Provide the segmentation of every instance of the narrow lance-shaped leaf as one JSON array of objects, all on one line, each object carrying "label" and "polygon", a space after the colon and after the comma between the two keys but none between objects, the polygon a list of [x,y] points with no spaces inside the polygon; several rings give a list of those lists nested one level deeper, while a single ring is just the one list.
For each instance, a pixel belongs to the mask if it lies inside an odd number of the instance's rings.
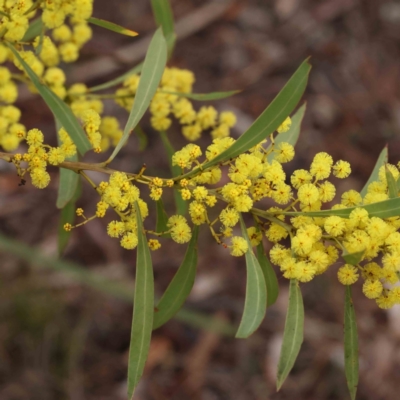
[{"label": "narrow lance-shaped leaf", "polygon": [[[299,137],[301,126],[302,121],[306,110],[306,103],[304,103],[296,112],[291,119],[292,119],[292,123],[290,128],[287,132],[281,133],[276,136],[274,140],[276,146],[282,142],[286,142],[294,146],[297,142]],[[267,156],[267,161],[270,162],[275,158],[276,153],[272,153]]]},{"label": "narrow lance-shaped leaf", "polygon": [[[300,215],[313,217],[317,217],[338,216],[344,218],[348,218],[351,212],[356,208],[363,208],[368,211],[370,217],[388,218],[400,215],[400,197],[396,197],[398,198],[384,200],[379,202],[366,205],[335,210],[328,210],[300,212],[279,212],[280,215],[296,216]],[[256,215],[263,216],[263,212],[256,211]]]},{"label": "narrow lance-shaped leaf", "polygon": [[45,85],[41,83],[40,79],[30,67],[22,58],[14,46],[7,42],[7,45],[24,69],[30,79],[50,109],[53,113],[55,117],[66,130],[77,147],[78,150],[82,155],[91,148],[89,141],[78,121],[66,103],[64,102],[53,92]]},{"label": "narrow lance-shaped leaf", "polygon": [[[156,201],[156,233],[160,233],[168,231],[167,223],[168,219],[168,217],[165,211],[162,199],[160,197],[160,199]],[[169,236],[169,234],[166,234],[162,236]]]},{"label": "narrow lance-shaped leaf", "polygon": [[76,208],[75,205],[81,194],[81,185],[79,181],[77,186],[76,191],[72,199],[62,208],[60,218],[58,230],[58,254],[61,255],[67,245],[71,235],[72,231],[66,231],[63,226],[67,223],[73,224],[75,216],[75,212]]},{"label": "narrow lance-shaped leaf", "polygon": [[139,206],[136,201],[135,205],[137,220],[137,233],[138,237],[135,286],[133,315],[131,333],[128,367],[128,395],[131,398],[143,372],[150,345],[153,321],[154,301],[154,281],[150,251],[148,245],[147,239],[144,232]]},{"label": "narrow lance-shaped leaf", "polygon": [[264,318],[266,311],[267,298],[266,285],[263,272],[257,259],[252,250],[251,243],[247,233],[247,229],[242,217],[240,215],[240,222],[242,235],[246,240],[248,244],[248,249],[245,255],[247,273],[245,303],[241,321],[236,334],[236,338],[245,338],[251,335],[259,326]]},{"label": "narrow lance-shaped leaf", "polygon": [[385,173],[388,187],[389,197],[390,198],[392,199],[397,197],[398,191],[396,181],[394,177],[391,172],[387,166],[385,166]]},{"label": "narrow lance-shaped leaf", "polygon": [[172,10],[170,4],[168,0],[151,0],[152,7],[154,16],[157,24],[162,27],[163,33],[165,37],[175,32],[174,31],[174,22]]},{"label": "narrow lance-shaped leaf", "polygon": [[379,179],[378,174],[379,174],[379,170],[384,164],[388,162],[388,146],[385,146],[381,152],[377,160],[373,170],[368,180],[364,186],[360,193],[363,198],[367,193],[367,191],[369,184]]},{"label": "narrow lance-shaped leaf", "polygon": [[130,76],[141,72],[143,67],[143,63],[141,63],[126,72],[118,77],[111,80],[102,84],[97,85],[92,87],[88,89],[88,92],[95,92],[106,89],[116,86],[121,83],[125,80]]},{"label": "narrow lance-shaped leaf", "polygon": [[257,246],[257,257],[265,279],[267,294],[267,305],[268,307],[275,303],[279,293],[279,287],[277,277],[275,272],[264,250],[263,244],[261,241]]},{"label": "narrow lance-shaped leaf", "polygon": [[113,160],[127,140],[135,127],[139,122],[149,105],[151,100],[156,92],[164,70],[166,65],[167,53],[166,43],[162,33],[161,28],[159,28],[155,33],[151,41],[144,62],[142,72],[139,82],[134,102],[122,137],[118,144],[115,148],[108,161]]},{"label": "narrow lance-shaped leaf", "polygon": [[[56,204],[57,208],[63,208],[70,202],[77,190],[78,185],[80,177],[76,172],[65,168],[60,168],[59,171],[60,176],[59,181],[58,194]],[[59,132],[62,126],[56,118],[55,120],[58,142],[60,146]],[[67,161],[78,161],[78,155],[76,154],[68,158],[67,157]],[[64,222],[69,222],[68,220]]]},{"label": "narrow lance-shaped leaf", "polygon": [[197,263],[197,243],[199,228],[200,227],[194,226],[192,237],[190,241],[183,261],[181,265],[157,305],[154,314],[153,329],[156,329],[165,323],[173,317],[183,305],[190,293],[194,283]]},{"label": "narrow lance-shaped leaf", "polygon": [[176,39],[176,35],[174,29],[174,20],[172,10],[170,4],[168,0],[151,0],[153,12],[157,25],[162,27],[163,33],[167,43],[169,57],[171,56]]},{"label": "narrow lance-shaped leaf", "polygon": [[176,96],[188,98],[197,101],[208,101],[217,100],[225,98],[230,97],[242,91],[238,90],[235,90],[222,92],[200,93],[190,93],[174,92],[161,90],[160,93],[164,93],[178,95]]},{"label": "narrow lance-shaped leaf", "polygon": [[351,286],[346,286],[345,304],[344,327],[344,346],[345,368],[345,373],[350,395],[352,400],[355,400],[358,382],[358,369],[359,365],[358,354],[358,337],[356,319],[354,307],[351,296]]},{"label": "narrow lance-shaped leaf", "polygon": [[[296,71],[290,79],[268,107],[264,111],[244,134],[240,136],[232,146],[211,160],[205,163],[202,167],[203,170],[211,167],[219,163],[235,157],[243,153],[262,141],[270,134],[275,131],[286,118],[294,109],[303,95],[307,83],[308,77],[311,67],[306,59]],[[188,178],[194,175],[198,172],[198,168],[196,168],[181,177]]]},{"label": "narrow lance-shaped leaf", "polygon": [[293,367],[299,353],[303,341],[304,321],[304,307],[300,288],[297,280],[293,279],[290,281],[289,298],[289,302],[284,331],[280,357],[278,365],[277,380],[277,390],[279,390]]},{"label": "narrow lance-shaped leaf", "polygon": [[44,24],[43,26],[42,18],[40,17],[30,23],[30,24],[27,31],[26,31],[24,36],[21,40],[21,42],[29,42],[41,34]]},{"label": "narrow lance-shaped leaf", "polygon": [[[63,208],[71,199],[76,191],[77,186],[79,182],[79,174],[71,170],[60,168],[60,178],[59,182],[58,195],[56,205],[59,209]],[[69,158],[69,161],[76,161],[79,159],[75,156]]]},{"label": "narrow lance-shaped leaf", "polygon": [[138,33],[129,29],[123,27],[117,24],[104,20],[93,17],[91,17],[87,19],[88,22],[106,29],[120,34],[133,37],[138,35]]},{"label": "narrow lance-shaped leaf", "polygon": [[148,144],[148,139],[146,134],[143,130],[140,125],[137,125],[135,129],[134,128],[134,132],[137,136],[139,140],[139,149],[140,151],[144,151],[146,148]]},{"label": "narrow lance-shaped leaf", "polygon": [[[166,132],[160,131],[160,136],[167,154],[168,160],[173,177],[179,176],[182,170],[177,166],[172,164],[172,157],[175,152],[174,148],[170,142]],[[187,210],[187,204],[185,200],[183,200],[182,196],[178,190],[174,190],[174,197],[178,215],[184,215]]]}]

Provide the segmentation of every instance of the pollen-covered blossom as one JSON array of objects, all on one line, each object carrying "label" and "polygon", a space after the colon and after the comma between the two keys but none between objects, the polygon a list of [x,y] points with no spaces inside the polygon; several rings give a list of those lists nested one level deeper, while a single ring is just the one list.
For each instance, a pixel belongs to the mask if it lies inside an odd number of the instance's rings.
[{"label": "pollen-covered blossom", "polygon": [[226,208],[220,213],[219,218],[224,226],[228,227],[232,227],[236,225],[238,223],[240,216],[237,210],[231,207],[227,207],[229,208]]},{"label": "pollen-covered blossom", "polygon": [[369,280],[369,279],[364,282],[363,287],[363,292],[367,298],[371,299],[375,299],[379,297],[383,291],[383,287],[382,283],[378,280]]},{"label": "pollen-covered blossom", "polygon": [[180,215],[175,215],[168,219],[167,225],[170,229],[171,237],[175,242],[180,243],[184,243],[188,242],[191,238],[191,231],[189,226],[187,223],[186,218]]},{"label": "pollen-covered blossom", "polygon": [[256,227],[249,227],[251,228],[247,228],[247,233],[250,240],[252,246],[254,247],[258,245],[262,240],[262,238],[263,236],[261,231],[257,231]]},{"label": "pollen-covered blossom", "polygon": [[332,157],[328,154],[324,152],[320,152],[322,153],[317,153],[314,158],[310,168],[310,173],[318,180],[326,179],[330,176],[331,170],[332,164],[333,166],[333,161]]},{"label": "pollen-covered blossom", "polygon": [[122,238],[121,237],[120,243],[122,247],[128,250],[132,250],[132,249],[136,248],[136,247],[138,243],[138,238],[136,232],[132,231],[130,232],[126,232]]},{"label": "pollen-covered blossom", "polygon": [[291,177],[291,182],[292,186],[296,189],[299,189],[302,185],[310,183],[312,180],[312,176],[309,171],[302,169],[301,169],[294,171],[294,172]]},{"label": "pollen-covered blossom", "polygon": [[284,142],[280,142],[282,143],[279,143],[275,150],[274,150],[277,154],[275,158],[278,162],[283,163],[285,163],[291,161],[294,157],[295,151],[294,153],[294,148],[291,144]]},{"label": "pollen-covered blossom", "polygon": [[193,162],[199,157],[200,157],[202,153],[199,146],[191,144],[190,144],[188,145],[187,145],[183,148],[175,153],[172,158],[172,165],[174,165],[178,166],[182,169],[190,168],[191,167]]},{"label": "pollen-covered blossom", "polygon": [[345,161],[341,160],[338,160],[333,167],[334,175],[338,178],[345,178],[349,176],[351,172],[351,168],[349,163]]},{"label": "pollen-covered blossom", "polygon": [[31,170],[30,174],[32,182],[32,184],[36,187],[40,189],[47,187],[50,181],[50,176],[47,171],[43,168],[35,168]]},{"label": "pollen-covered blossom", "polygon": [[248,245],[247,240],[242,237],[238,236],[233,236],[231,239],[230,254],[236,257],[242,256],[246,253],[248,249]]},{"label": "pollen-covered blossom", "polygon": [[339,268],[338,273],[338,278],[340,282],[344,285],[351,285],[355,283],[358,279],[359,275],[355,266],[348,264],[346,264]]},{"label": "pollen-covered blossom", "polygon": [[291,118],[289,117],[287,117],[283,122],[277,129],[278,134],[279,133],[283,133],[286,132],[290,129],[292,122]]},{"label": "pollen-covered blossom", "polygon": [[161,246],[160,242],[156,239],[150,239],[148,242],[148,243],[150,250],[154,251],[160,248]]},{"label": "pollen-covered blossom", "polygon": [[206,209],[205,205],[198,201],[195,200],[190,203],[189,208],[189,214],[193,223],[196,225],[200,225],[205,223],[207,218]]},{"label": "pollen-covered blossom", "polygon": [[314,185],[310,183],[311,184],[305,184],[301,186],[298,190],[297,196],[301,203],[305,204],[306,205],[310,205],[318,201],[320,196],[318,188]]},{"label": "pollen-covered blossom", "polygon": [[265,232],[265,234],[269,241],[273,243],[279,242],[281,240],[286,238],[289,234],[289,232],[285,228],[280,225],[276,223],[272,223],[269,227]]}]

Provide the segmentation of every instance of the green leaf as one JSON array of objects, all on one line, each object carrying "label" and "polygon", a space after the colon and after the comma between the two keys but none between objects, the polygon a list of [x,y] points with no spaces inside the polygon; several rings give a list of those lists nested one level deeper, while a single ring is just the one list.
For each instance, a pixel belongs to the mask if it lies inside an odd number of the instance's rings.
[{"label": "green leaf", "polygon": [[[342,209],[334,210],[327,210],[304,212],[278,212],[282,215],[295,216],[301,215],[313,217],[317,217],[338,216],[344,218],[348,218],[351,212],[356,208],[363,208],[368,211],[370,217],[388,218],[400,215],[400,198],[389,199],[376,203],[355,207],[351,207]],[[265,215],[265,212],[260,212],[256,210],[255,214],[261,216]]]},{"label": "green leaf", "polygon": [[293,367],[300,350],[303,341],[304,321],[304,307],[300,288],[297,280],[293,279],[290,281],[289,298],[289,302],[283,337],[283,341],[278,365],[277,380],[277,390],[279,390]]},{"label": "green leaf", "polygon": [[368,180],[363,188],[360,193],[363,198],[367,193],[367,191],[369,184],[375,181],[378,181],[379,177],[378,178],[379,170],[384,164],[388,162],[388,146],[386,145],[381,152],[377,160],[373,170]]},{"label": "green leaf", "polygon": [[[57,208],[64,208],[66,204],[70,201],[76,191],[79,181],[80,176],[74,171],[63,168],[60,168],[60,178],[59,182],[58,195],[56,204]],[[74,156],[67,159],[70,161],[78,161],[78,156]]]},{"label": "green leaf", "polygon": [[356,319],[354,307],[351,296],[351,286],[346,286],[345,304],[344,325],[344,346],[345,368],[345,372],[347,383],[352,400],[356,399],[356,394],[358,382],[358,369],[359,365],[358,354],[358,337]]},{"label": "green leaf", "polygon": [[155,20],[156,20],[157,25],[162,27],[163,33],[166,38],[169,35],[174,33],[174,22],[172,10],[170,4],[168,0],[151,0],[151,3]]},{"label": "green leaf", "polygon": [[75,216],[75,209],[76,211],[75,205],[81,194],[81,186],[79,183],[76,188],[76,192],[75,192],[73,197],[65,206],[61,211],[60,219],[59,223],[58,232],[58,254],[61,255],[64,251],[64,250],[67,245],[70,238],[72,232],[64,230],[64,225],[67,223],[73,224]]},{"label": "green leaf", "polygon": [[[290,128],[287,132],[281,133],[276,136],[274,140],[275,144],[275,148],[280,142],[286,142],[294,146],[295,146],[298,140],[300,132],[301,126],[302,121],[306,110],[306,103],[304,103],[296,112],[291,119],[292,119],[292,123]],[[270,162],[276,157],[276,153],[272,152],[267,157],[267,161]]]},{"label": "green leaf", "polygon": [[387,166],[387,164],[385,167],[385,171],[387,182],[389,193],[389,198],[393,199],[394,198],[398,197],[398,193],[396,181],[394,177]]},{"label": "green leaf", "polygon": [[[226,161],[243,153],[263,140],[270,134],[275,131],[286,118],[293,110],[301,98],[304,92],[311,67],[307,59],[303,62],[283,88],[268,107],[264,111],[245,133],[239,137],[233,145],[213,159],[209,161],[202,166],[202,170],[207,169],[219,163]],[[197,174],[200,168],[196,168],[186,174],[182,175],[182,178],[188,178]]]},{"label": "green leaf", "polygon": [[36,37],[40,35],[43,30],[44,26],[41,17],[39,17],[30,23],[30,24],[27,31],[26,31],[24,36],[21,40],[21,42],[29,42],[36,38]]},{"label": "green leaf", "polygon": [[361,261],[365,253],[365,250],[364,250],[357,252],[353,253],[349,253],[346,251],[345,251],[342,253],[342,257],[345,261],[347,264],[356,265]]},{"label": "green leaf", "polygon": [[266,312],[267,298],[266,284],[262,270],[258,261],[252,250],[251,243],[247,233],[247,229],[242,217],[240,215],[240,222],[242,234],[248,244],[248,249],[245,255],[247,276],[246,287],[246,292],[244,309],[241,321],[235,337],[238,338],[246,338],[252,334],[259,326],[264,318]]},{"label": "green leaf", "polygon": [[[175,152],[175,150],[170,142],[166,132],[161,130],[160,136],[167,154],[168,160],[173,177],[178,177],[181,173],[181,169],[177,166],[172,164],[172,157]],[[185,215],[187,208],[187,201],[183,200],[181,195],[178,190],[174,190],[174,197],[178,215]]]},{"label": "green leaf", "polygon": [[170,4],[168,0],[151,0],[154,17],[158,26],[161,26],[163,31],[164,36],[167,42],[169,56],[171,56],[176,39],[176,35],[174,31],[174,20],[172,10]]},{"label": "green leaf", "polygon": [[167,53],[166,43],[160,28],[159,28],[154,35],[152,39],[144,61],[143,70],[141,75],[132,109],[125,127],[123,136],[110,157],[109,161],[113,160],[127,140],[130,135],[146,111],[157,89],[166,65]]},{"label": "green leaf", "polygon": [[139,142],[139,149],[140,151],[144,151],[147,147],[148,143],[148,139],[146,134],[143,130],[140,125],[137,125],[135,129],[134,128],[134,133],[138,136]]},{"label": "green leaf", "polygon": [[129,29],[123,27],[114,23],[104,20],[92,17],[91,17],[87,19],[88,22],[106,29],[120,34],[133,37],[138,35],[138,33]]},{"label": "green leaf", "polygon": [[267,295],[267,308],[275,303],[279,293],[279,287],[277,277],[272,265],[269,260],[265,253],[262,241],[257,246],[257,258],[263,273],[266,285]]},{"label": "green leaf", "polygon": [[[156,201],[156,232],[159,233],[165,232],[169,230],[167,226],[168,217],[165,211],[163,203],[161,197],[160,199]],[[168,234],[162,235],[166,237],[171,236]]]},{"label": "green leaf", "polygon": [[184,304],[192,289],[195,280],[197,261],[197,243],[199,228],[200,227],[194,226],[192,237],[190,241],[183,261],[181,265],[157,305],[155,310],[153,324],[153,330],[161,326],[172,318]]},{"label": "green leaf", "polygon": [[129,76],[140,73],[141,72],[143,67],[143,63],[141,63],[126,72],[118,77],[99,85],[97,85],[88,89],[88,92],[94,92],[110,88],[116,86],[126,80]]},{"label": "green leaf", "polygon": [[162,90],[160,93],[174,94],[180,97],[183,97],[198,101],[208,101],[217,100],[225,98],[230,97],[242,91],[238,90],[235,90],[222,92],[200,93],[190,93],[174,92]]},{"label": "green leaf", "polygon": [[67,104],[57,97],[55,93],[50,90],[46,85],[42,84],[39,78],[26,62],[22,58],[16,49],[10,43],[6,43],[14,55],[21,64],[25,71],[45,102],[53,113],[55,117],[66,130],[77,147],[78,150],[82,155],[91,148],[89,141],[86,135],[78,121]]},{"label": "green leaf", "polygon": [[[60,176],[59,181],[58,194],[56,204],[57,208],[63,208],[70,202],[77,190],[80,179],[80,176],[74,171],[63,168],[59,169]],[[60,139],[58,134],[62,126],[59,121],[55,118],[55,123],[56,127],[58,144],[60,145]],[[74,156],[67,158],[67,162],[68,161],[78,162],[78,156],[76,153]],[[64,222],[69,222],[68,220]]]},{"label": "green leaf", "polygon": [[166,37],[165,38],[167,46],[168,52],[168,59],[170,59],[172,55],[175,44],[177,37],[178,36],[174,33],[170,35],[169,35]]},{"label": "green leaf", "polygon": [[130,345],[128,367],[128,393],[130,399],[143,373],[150,345],[153,321],[154,301],[154,282],[151,257],[146,236],[144,232],[142,220],[139,207],[136,201],[135,205],[137,220],[137,231],[138,237],[135,286],[134,299],[134,304]]}]

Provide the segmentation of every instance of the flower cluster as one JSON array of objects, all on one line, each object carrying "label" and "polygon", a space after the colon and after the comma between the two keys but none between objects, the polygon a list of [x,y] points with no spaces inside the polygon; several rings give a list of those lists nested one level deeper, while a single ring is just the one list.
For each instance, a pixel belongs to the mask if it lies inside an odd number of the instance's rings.
[{"label": "flower cluster", "polygon": [[[185,138],[190,141],[195,141],[199,139],[203,131],[210,130],[212,138],[223,138],[230,135],[230,130],[236,123],[236,117],[232,112],[224,111],[218,114],[217,110],[211,106],[202,106],[197,113],[192,103],[186,95],[192,93],[192,86],[195,79],[192,72],[184,69],[172,68],[166,68],[163,75],[157,92],[150,104],[151,122],[152,127],[158,131],[165,131],[169,129],[172,123],[172,115],[182,126],[182,133]],[[125,79],[122,87],[116,91],[116,102],[120,105],[128,110],[132,108],[133,103],[140,79],[140,75],[134,74]]]},{"label": "flower cluster", "polygon": [[[62,69],[57,66],[62,62],[72,62],[77,60],[80,48],[91,38],[92,32],[87,21],[91,16],[93,7],[93,0],[57,0],[47,1],[17,0],[7,0],[0,3],[0,38],[14,44],[19,50],[19,54],[38,77],[61,99],[66,99],[67,93],[73,97],[75,87],[71,87],[69,93],[65,86],[66,77]],[[27,82],[31,91],[36,92],[35,88],[29,80],[24,68],[5,43],[0,42],[0,64],[8,64],[0,67],[0,145],[7,151],[14,151],[25,136],[26,130],[24,126],[19,123],[21,113],[19,109],[10,105],[15,103],[18,97],[17,81]],[[104,136],[108,136],[108,140],[103,140],[100,145],[96,142],[96,149],[100,148],[105,149],[117,134],[119,128],[115,121],[104,125]],[[82,118],[84,112],[90,109],[102,113],[102,103],[98,100],[96,104],[85,104],[84,110],[75,104],[76,115]],[[43,24],[43,34],[31,34],[28,30],[30,24],[41,10],[41,16],[36,22]],[[14,73],[12,63],[20,70],[23,74]],[[110,135],[110,126],[114,131]]]},{"label": "flower cluster", "polygon": [[[364,197],[353,189],[342,194],[340,203],[333,206],[332,210],[354,207],[347,219],[334,215],[322,218],[318,217],[297,216],[291,218],[292,229],[285,232],[285,228],[275,223],[276,232],[271,236],[272,224],[267,233],[271,241],[276,242],[270,253],[271,261],[280,266],[284,276],[289,279],[297,279],[302,282],[307,282],[324,272],[338,260],[340,251],[344,254],[359,254],[356,265],[344,264],[338,270],[338,279],[344,285],[351,285],[357,282],[360,276],[364,280],[363,292],[369,299],[375,299],[379,307],[387,308],[400,303],[400,290],[396,287],[389,287],[399,281],[400,261],[400,217],[383,219],[369,215],[366,209],[361,206],[388,199],[388,188],[385,171],[387,167],[396,181],[400,175],[398,169],[393,165],[382,166],[379,172],[379,180],[370,184]],[[322,171],[322,164],[326,170],[331,162],[321,164],[321,168],[315,168],[315,164],[322,156],[317,154],[309,171],[301,171],[303,183],[298,187],[297,197],[300,203],[300,209],[319,210],[322,202],[332,200],[335,194],[335,187],[327,181],[315,184],[317,175],[328,178],[328,171]],[[339,161],[332,168],[337,177],[346,177],[350,171],[349,164]],[[278,242],[290,234],[290,248]],[[325,161],[330,160],[330,156],[323,154]],[[301,174],[296,171],[292,178],[292,183],[295,176]],[[281,237],[277,232],[282,232]],[[311,175],[306,179],[308,173]]]},{"label": "flower cluster", "polygon": [[[47,171],[47,165],[60,165],[67,158],[76,154],[76,147],[69,135],[62,127],[59,132],[59,136],[61,144],[57,147],[52,147],[48,145],[44,144],[44,135],[40,130],[35,128],[28,131],[25,138],[25,132],[21,130],[22,138],[25,139],[28,146],[27,152],[23,154],[18,153],[13,156],[12,161],[17,167],[18,173],[22,179],[27,172],[29,173],[34,186],[41,189],[47,187],[50,181],[50,176]],[[22,168],[21,163],[26,163],[27,167]]]},{"label": "flower cluster", "polygon": [[[119,238],[121,246],[128,250],[134,249],[137,245],[138,241],[137,232],[137,218],[135,206],[136,201],[140,210],[141,217],[143,220],[149,215],[147,203],[140,198],[140,192],[138,187],[132,183],[133,178],[129,178],[125,173],[117,172],[111,174],[108,182],[103,181],[95,188],[101,197],[97,205],[96,214],[89,218],[84,217],[82,208],[76,210],[78,216],[83,216],[84,222],[75,226],[79,226],[88,222],[94,218],[103,218],[110,207],[121,219],[111,221],[107,227],[107,232],[110,237]],[[162,234],[170,234],[172,239],[178,243],[185,243],[189,241],[191,237],[191,231],[185,217],[178,215],[174,215],[169,218],[167,223],[168,231],[160,233]],[[157,239],[149,239],[149,245],[152,250],[160,249],[161,245]],[[163,182],[160,178],[155,178],[153,184],[162,186]],[[63,226],[68,231],[74,227],[68,223]],[[150,232],[159,236],[161,234]]]},{"label": "flower cluster", "polygon": [[[21,141],[25,136],[26,130],[25,126],[19,122],[20,120],[21,114],[20,110],[16,107],[11,105],[0,107],[0,145],[7,151],[12,151],[16,149]],[[0,67],[0,76],[1,74],[2,67]]]},{"label": "flower cluster", "polygon": [[[26,133],[25,126],[15,122],[9,129],[10,133],[4,134],[1,138],[3,145],[11,145],[15,148],[18,144],[20,140],[25,140],[28,146],[27,150],[24,154],[17,153],[12,158],[12,162],[16,165],[19,177],[23,178],[28,171],[34,186],[41,189],[47,187],[50,181],[50,176],[47,171],[47,166],[52,165],[57,166],[63,163],[67,159],[73,156],[77,153],[77,148],[73,141],[65,129],[61,128],[58,133],[60,145],[53,147],[44,143],[44,136],[41,130],[35,128],[30,130]],[[99,131],[102,122],[100,117],[94,110],[88,110],[83,119],[84,128],[95,152],[100,152],[103,138]],[[19,116],[19,110],[12,106],[7,106],[2,109],[4,115],[13,120],[18,120]],[[4,118],[5,130],[9,120]],[[21,163],[27,163],[26,167],[22,167]],[[2,117],[0,117],[0,122],[2,121]],[[109,138],[105,137],[106,141]]]},{"label": "flower cluster", "polygon": [[[247,241],[239,236],[232,236],[233,230],[240,220],[240,213],[251,212],[257,216],[260,230],[253,226],[247,230],[254,247],[261,241],[261,231],[274,245],[270,253],[271,261],[280,267],[285,278],[306,282],[323,273],[339,260],[339,254],[361,254],[355,265],[344,263],[338,270],[338,280],[345,285],[354,284],[360,276],[364,279],[363,292],[369,299],[375,299],[379,307],[384,308],[400,303],[400,290],[389,286],[399,281],[400,261],[400,217],[383,219],[369,215],[363,206],[388,199],[389,195],[386,173],[388,169],[395,182],[399,179],[399,171],[396,166],[388,164],[379,170],[379,179],[369,185],[365,197],[353,189],[342,194],[340,202],[331,206],[332,210],[355,207],[347,219],[334,215],[323,217],[311,217],[300,215],[289,218],[283,214],[287,211],[310,212],[322,210],[322,204],[332,202],[336,194],[336,186],[328,180],[332,176],[341,179],[348,177],[351,172],[350,164],[342,159],[335,162],[329,154],[322,152],[315,156],[309,168],[296,170],[290,177],[286,176],[282,164],[291,160],[295,156],[293,146],[286,142],[273,143],[267,148],[263,142],[228,162],[226,174],[229,181],[211,191],[203,185],[214,185],[221,181],[224,168],[220,165],[203,171],[199,157],[203,154],[198,146],[190,144],[175,153],[172,159],[173,165],[179,166],[184,173],[196,168],[197,172],[192,178],[179,180],[182,198],[189,202],[189,214],[194,225],[208,224],[218,243],[231,236],[231,245],[226,245],[233,256],[242,256],[247,250]],[[229,138],[215,139],[206,150],[205,162],[211,160],[233,144],[235,139]],[[211,223],[208,209],[214,206],[218,198],[227,204]],[[266,211],[255,209],[254,204],[263,199],[274,202]],[[278,128],[278,132],[285,132],[291,127],[289,118]],[[216,233],[213,226],[220,221],[220,233]],[[268,222],[261,222],[262,217]]]},{"label": "flower cluster", "polygon": [[134,249],[137,245],[138,241],[137,232],[137,219],[135,207],[135,203],[138,203],[142,219],[144,220],[148,215],[148,209],[147,205],[140,197],[140,192],[137,186],[133,185],[125,173],[117,172],[110,176],[109,182],[101,182],[96,189],[101,196],[101,200],[97,204],[97,208],[95,217],[104,217],[107,210],[110,206],[120,216],[120,220],[111,221],[108,225],[107,230],[108,235],[115,238],[120,238],[120,243],[123,248],[128,249]]}]

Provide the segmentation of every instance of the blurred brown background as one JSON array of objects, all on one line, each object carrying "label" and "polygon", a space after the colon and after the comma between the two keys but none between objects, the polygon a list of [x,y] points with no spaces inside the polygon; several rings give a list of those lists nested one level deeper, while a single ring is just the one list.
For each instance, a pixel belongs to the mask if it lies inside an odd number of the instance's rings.
[{"label": "blurred brown background", "polygon": [[[288,174],[298,167],[308,168],[314,153],[327,150],[335,159],[341,158],[351,162],[353,170],[351,177],[341,182],[338,191],[363,188],[381,149],[388,143],[391,163],[400,160],[400,100],[399,96],[400,50],[400,3],[396,1],[326,0],[225,1],[171,0],[181,38],[169,65],[193,70],[196,75],[195,92],[243,89],[239,95],[213,103],[219,110],[230,109],[237,113],[238,123],[233,135],[240,135],[268,104],[303,60],[311,55],[312,70],[306,95],[307,109],[295,160],[286,165]],[[245,283],[245,260],[232,258],[203,231],[199,246],[198,276],[184,315],[155,331],[145,375],[135,395],[137,400],[224,400],[332,400],[348,398],[343,368],[343,287],[336,281],[334,269],[302,288],[306,311],[305,340],[294,369],[279,393],[275,393],[275,376],[287,304],[287,281],[279,276],[281,291],[277,303],[269,309],[261,328],[247,340],[235,340],[229,335],[210,332],[213,317],[237,327],[243,307]],[[132,308],[130,304],[77,283],[63,274],[39,268],[2,252],[0,273],[0,400],[36,399],[117,400],[126,398],[126,373]],[[126,71],[141,59],[155,26],[149,0],[117,1],[96,0],[94,16],[112,21],[138,31],[141,36],[131,39],[94,27],[95,37],[84,48],[78,66],[66,66],[70,84],[82,81],[91,86],[102,83]],[[361,295],[361,287],[357,287],[354,294],[360,337],[360,379],[357,400],[397,400],[400,387],[400,307],[384,312]],[[53,171],[52,186],[40,192],[30,185],[19,187],[14,171],[2,162],[0,180],[0,232],[39,248],[47,255],[56,254],[59,211],[55,207],[57,188],[57,170]],[[114,280],[133,281],[135,253],[123,250],[116,241],[106,236],[103,221],[94,221],[74,231],[64,257]],[[157,135],[145,123],[149,141],[146,152],[139,153],[137,139],[132,139],[113,166],[124,171],[137,171],[145,161],[150,175],[168,167]],[[162,249],[154,254],[156,291],[159,296],[170,281],[184,254],[184,249],[164,240]],[[53,139],[54,131],[51,115],[43,104],[22,91],[19,105],[24,113],[23,121],[29,128],[40,127]],[[78,205],[92,215],[97,199],[86,185]],[[106,104],[106,112],[126,121],[127,114],[111,101]],[[185,144],[176,131],[171,140]],[[150,209],[149,226],[154,220],[155,209]],[[204,322],[198,315],[210,316]]]}]

